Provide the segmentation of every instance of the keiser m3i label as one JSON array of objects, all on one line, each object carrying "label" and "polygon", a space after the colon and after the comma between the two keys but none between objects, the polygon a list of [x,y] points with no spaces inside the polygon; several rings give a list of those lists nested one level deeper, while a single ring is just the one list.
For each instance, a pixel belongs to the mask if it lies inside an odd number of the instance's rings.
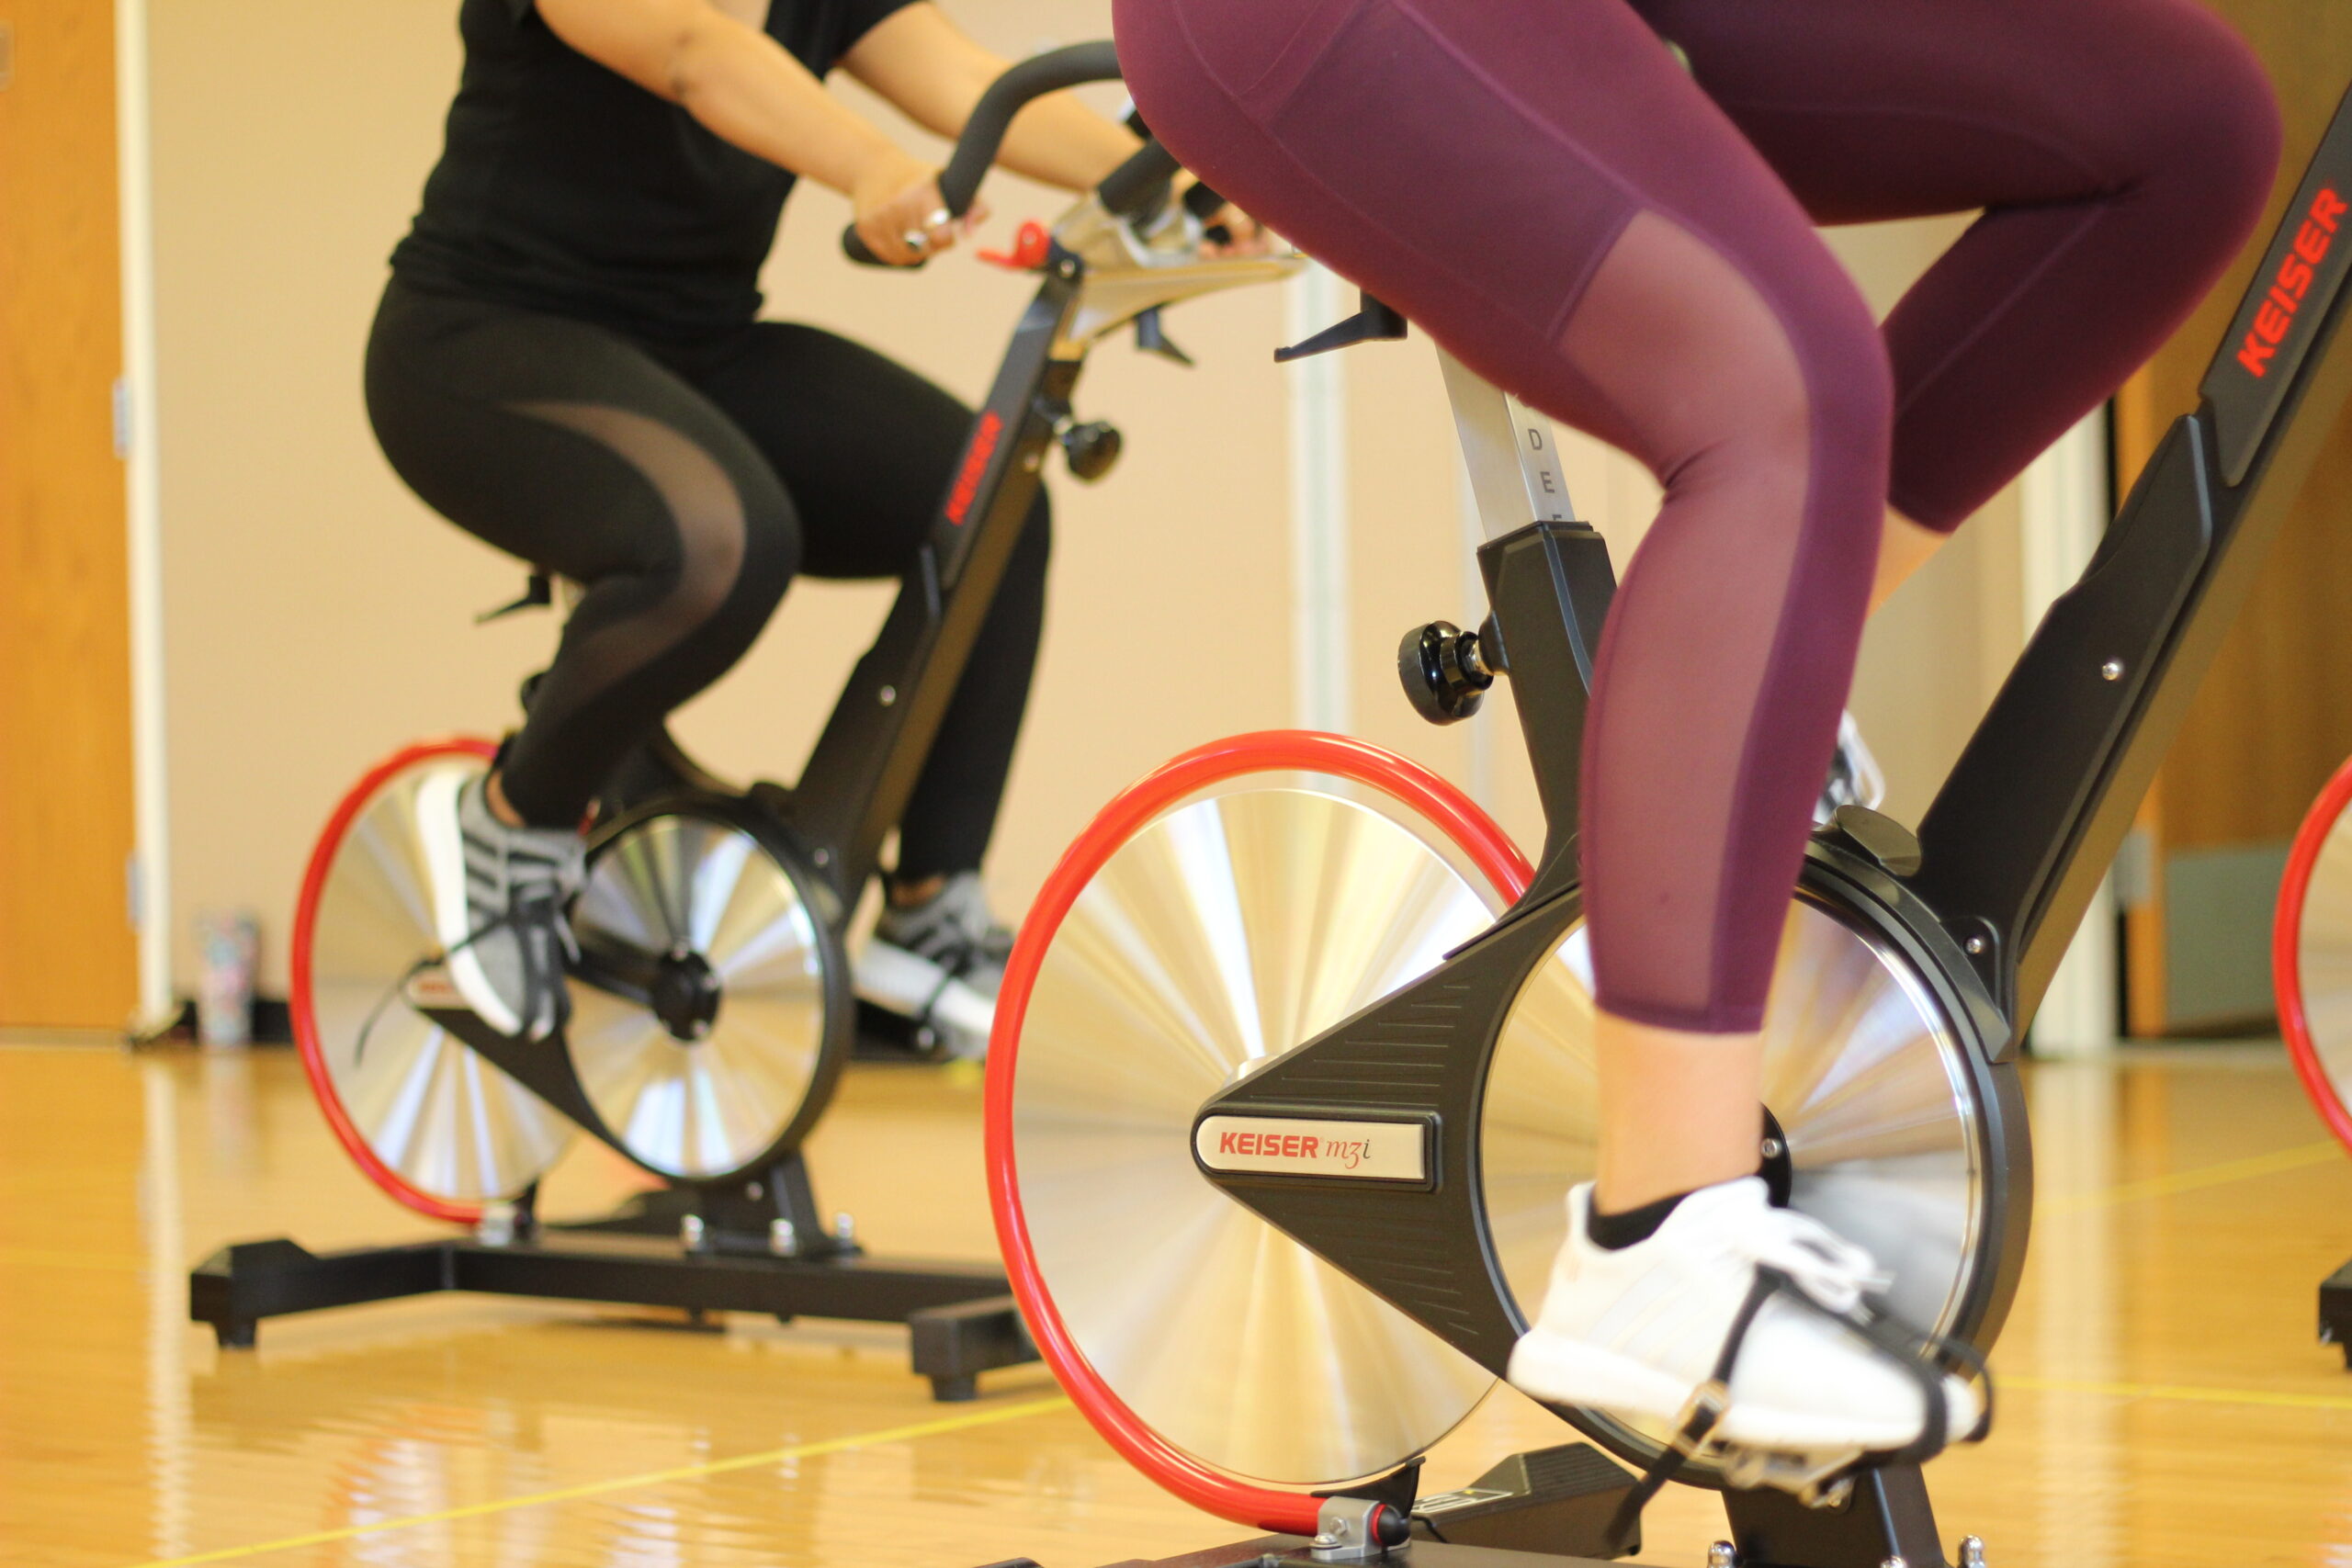
[{"label": "keiser m3i label", "polygon": [[1429,1146],[1435,1129],[1423,1121],[1287,1118],[1216,1114],[1202,1118],[1193,1129],[1195,1158],[1206,1171],[1223,1174],[1251,1173],[1320,1179],[1391,1181],[1427,1185],[1432,1167]]}]

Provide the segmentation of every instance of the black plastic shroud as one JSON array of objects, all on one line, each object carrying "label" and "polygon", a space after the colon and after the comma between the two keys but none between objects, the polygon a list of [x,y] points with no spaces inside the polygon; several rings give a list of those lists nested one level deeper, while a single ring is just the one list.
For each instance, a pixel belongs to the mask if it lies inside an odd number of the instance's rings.
[{"label": "black plastic shroud", "polygon": [[2230,625],[2244,605],[2265,547],[2295,502],[2352,392],[2352,361],[2328,352],[2346,307],[2343,281],[2352,264],[2352,95],[2348,95],[2322,141],[2202,384],[2203,407],[2176,422],[2140,479],[2081,581],[2052,606],[1920,825],[1922,895],[1951,923],[1978,921],[1987,939],[1977,962],[2018,1035],[2022,1035]]}]

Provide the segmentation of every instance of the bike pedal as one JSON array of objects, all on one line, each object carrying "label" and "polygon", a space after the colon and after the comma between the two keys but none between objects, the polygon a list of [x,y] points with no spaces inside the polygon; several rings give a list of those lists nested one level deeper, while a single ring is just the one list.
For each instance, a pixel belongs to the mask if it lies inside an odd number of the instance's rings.
[{"label": "bike pedal", "polygon": [[1735,1488],[1747,1490],[1768,1487],[1794,1495],[1808,1508],[1835,1508],[1852,1492],[1854,1469],[1863,1456],[1859,1449],[1840,1450],[1826,1455],[1792,1453],[1723,1445],[1718,1450],[1724,1481]]}]

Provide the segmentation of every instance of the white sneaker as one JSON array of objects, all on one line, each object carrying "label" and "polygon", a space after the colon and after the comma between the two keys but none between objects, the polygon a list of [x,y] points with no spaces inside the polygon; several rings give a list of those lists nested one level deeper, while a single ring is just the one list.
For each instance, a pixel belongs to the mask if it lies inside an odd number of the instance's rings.
[{"label": "white sneaker", "polygon": [[1012,932],[992,918],[978,874],[967,872],[951,875],[937,895],[911,908],[886,905],[854,967],[856,994],[871,1003],[942,1031],[953,1055],[976,1059],[984,1055],[993,1021],[995,1002],[1013,940]]},{"label": "white sneaker", "polygon": [[[1568,1196],[1569,1234],[1555,1266],[1541,1315],[1510,1356],[1508,1381],[1523,1391],[1552,1403],[1670,1423],[1686,1410],[1696,1390],[1709,1381],[1761,1266],[1776,1269],[1832,1313],[1850,1313],[1864,1292],[1883,1287],[1869,1256],[1803,1213],[1770,1207],[1763,1180],[1752,1177],[1701,1190],[1683,1199],[1652,1237],[1619,1251],[1600,1249],[1586,1234],[1591,1186],[1578,1186]],[[1927,1420],[1921,1382],[1855,1330],[1774,1292],[1756,1313],[1733,1365],[1727,1406],[1713,1438],[1727,1449],[1805,1459],[1802,1466],[1736,1466],[1773,1484],[1784,1474],[1818,1476],[1870,1453],[1899,1450],[1921,1438]],[[1942,1379],[1947,1439],[1971,1436],[1981,1413],[1975,1392],[1960,1379]]]},{"label": "white sneaker", "polygon": [[434,922],[445,953],[447,972],[469,1007],[492,1029],[510,1037],[542,1039],[566,1025],[570,1010],[565,959],[574,950],[564,909],[581,885],[586,844],[576,830],[509,827],[491,813],[484,795],[487,775],[449,768],[428,776],[417,791],[415,808],[427,864]]}]

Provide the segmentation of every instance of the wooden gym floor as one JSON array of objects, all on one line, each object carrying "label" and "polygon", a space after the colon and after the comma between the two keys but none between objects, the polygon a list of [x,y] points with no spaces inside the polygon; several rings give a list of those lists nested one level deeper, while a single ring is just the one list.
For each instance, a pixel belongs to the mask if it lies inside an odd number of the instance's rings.
[{"label": "wooden gym floor", "polygon": [[[152,1568],[191,1563],[801,1568],[963,1568],[1026,1554],[1060,1568],[1167,1555],[1245,1533],[1171,1502],[1108,1452],[1035,1367],[991,1375],[978,1404],[940,1407],[905,1371],[901,1333],[741,1319],[702,1332],[659,1314],[449,1296],[267,1323],[257,1352],[222,1354],[185,1318],[185,1269],[220,1242],[286,1234],[318,1247],[431,1233],[373,1192],[331,1141],[288,1054],[128,1056],[101,1049],[0,1049],[0,1562],[11,1568]],[[1985,1535],[1993,1568],[2352,1563],[2352,1372],[2312,1337],[2316,1282],[2352,1252],[2352,1163],[2323,1135],[2275,1045],[2137,1052],[2110,1064],[2038,1067],[2031,1078],[2042,1192],[2025,1294],[1995,1356],[2005,1398],[1994,1439],[1930,1469],[1946,1537]],[[977,1082],[910,1068],[856,1071],[813,1151],[820,1194],[883,1250],[983,1258],[990,1247],[979,1182]],[[1504,1391],[1435,1454],[1430,1483],[1459,1483],[1507,1450],[1560,1441],[1565,1429]],[[1721,1520],[1712,1498],[1683,1492],[1653,1508],[1645,1560],[1697,1565]],[[628,1185],[628,1170],[585,1149],[557,1173],[550,1212],[593,1212]]]}]

